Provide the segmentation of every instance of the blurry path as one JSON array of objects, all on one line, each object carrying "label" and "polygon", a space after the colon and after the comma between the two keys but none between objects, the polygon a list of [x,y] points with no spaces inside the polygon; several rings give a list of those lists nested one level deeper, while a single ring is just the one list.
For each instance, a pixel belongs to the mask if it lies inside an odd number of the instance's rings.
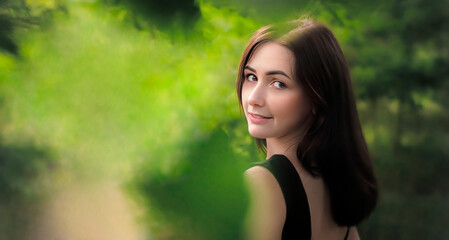
[{"label": "blurry path", "polygon": [[69,186],[57,193],[43,210],[41,215],[37,219],[36,223],[30,232],[28,240],[138,240],[149,239],[138,225],[136,221],[138,212],[132,201],[121,192],[119,184],[113,181],[103,181],[84,185],[75,185]]}]

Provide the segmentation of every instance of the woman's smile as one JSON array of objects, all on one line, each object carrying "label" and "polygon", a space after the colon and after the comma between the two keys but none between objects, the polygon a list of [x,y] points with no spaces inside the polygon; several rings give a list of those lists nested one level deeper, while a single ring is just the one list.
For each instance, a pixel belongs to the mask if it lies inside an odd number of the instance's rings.
[{"label": "woman's smile", "polygon": [[252,113],[248,113],[248,117],[251,121],[252,122],[256,124],[259,124],[267,122],[268,120],[272,119],[272,117],[268,117],[261,115]]}]

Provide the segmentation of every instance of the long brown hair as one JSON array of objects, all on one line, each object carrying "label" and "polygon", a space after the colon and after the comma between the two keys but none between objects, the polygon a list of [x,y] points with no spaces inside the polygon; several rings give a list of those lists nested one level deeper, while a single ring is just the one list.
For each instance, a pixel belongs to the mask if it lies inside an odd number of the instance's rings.
[{"label": "long brown hair", "polygon": [[[242,106],[242,86],[245,80],[243,70],[257,47],[266,42],[271,41],[277,42],[290,49],[295,57],[295,79],[300,82],[312,104],[314,119],[301,142],[298,142],[297,157],[307,171],[313,175],[322,177],[329,189],[332,213],[333,217],[337,224],[344,226],[357,225],[373,211],[376,205],[378,192],[372,164],[359,120],[348,66],[337,40],[331,30],[324,25],[311,20],[297,20],[286,24],[266,26],[260,29],[254,34],[245,50],[241,59],[236,86],[240,104]],[[255,139],[262,151],[266,151],[266,139]]]}]

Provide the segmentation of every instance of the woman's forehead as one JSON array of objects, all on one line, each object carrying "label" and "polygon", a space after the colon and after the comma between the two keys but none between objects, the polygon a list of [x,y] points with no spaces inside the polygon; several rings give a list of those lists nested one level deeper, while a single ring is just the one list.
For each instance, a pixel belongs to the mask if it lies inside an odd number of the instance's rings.
[{"label": "woman's forehead", "polygon": [[280,70],[285,72],[291,74],[294,64],[294,56],[292,51],[286,47],[278,43],[274,42],[267,42],[257,47],[251,57],[246,66],[248,66],[254,69],[258,72],[260,71],[264,72],[267,71]]}]

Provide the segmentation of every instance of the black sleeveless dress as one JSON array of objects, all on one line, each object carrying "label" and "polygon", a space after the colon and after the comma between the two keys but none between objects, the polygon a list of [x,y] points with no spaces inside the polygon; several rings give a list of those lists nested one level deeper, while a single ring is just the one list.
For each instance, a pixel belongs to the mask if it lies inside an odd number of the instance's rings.
[{"label": "black sleeveless dress", "polygon": [[[253,163],[253,166],[262,166],[271,172],[276,179],[283,193],[286,205],[287,212],[282,234],[282,240],[311,240],[311,228],[310,211],[305,190],[304,189],[302,182],[296,170],[288,158],[283,155],[273,155],[271,158],[263,162]],[[349,226],[346,235],[345,240],[348,238],[349,232]]]}]

